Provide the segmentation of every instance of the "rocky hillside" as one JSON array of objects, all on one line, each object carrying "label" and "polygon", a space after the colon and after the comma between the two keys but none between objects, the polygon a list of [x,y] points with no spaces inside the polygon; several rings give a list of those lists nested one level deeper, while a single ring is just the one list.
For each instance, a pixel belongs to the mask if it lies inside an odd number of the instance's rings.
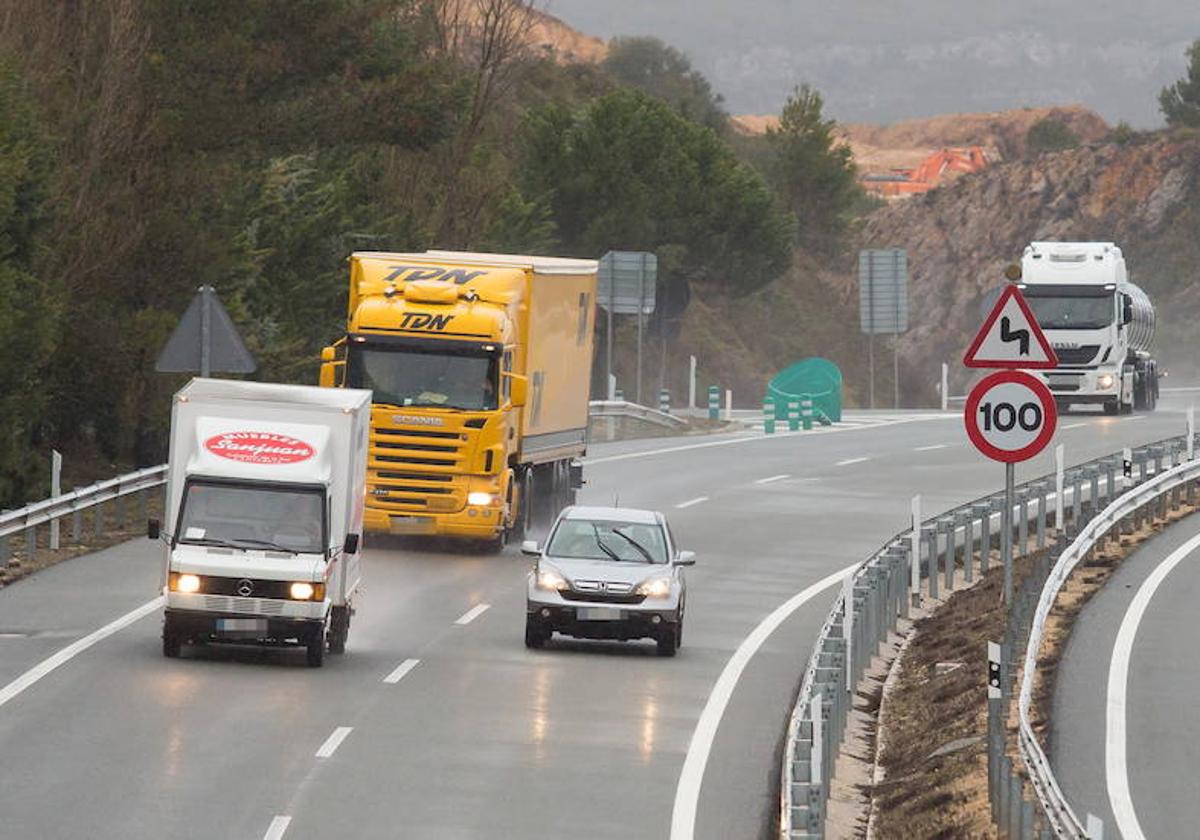
[{"label": "rocky hillside", "polygon": [[[1002,282],[1003,267],[1019,258],[1025,245],[1032,240],[1112,240],[1123,247],[1133,279],[1151,295],[1159,312],[1158,355],[1176,378],[1193,379],[1200,369],[1200,134],[1158,135],[1127,145],[1104,144],[1041,156],[1035,160],[1004,163],[913,200],[881,209],[870,217],[861,236],[861,247],[904,247],[909,251],[911,329],[901,342],[905,391],[929,395],[940,361],[948,361],[957,378],[954,391],[960,393],[966,384],[966,372],[957,362],[980,320],[982,297]],[[857,280],[847,271],[831,281],[844,295],[854,289]]]}]

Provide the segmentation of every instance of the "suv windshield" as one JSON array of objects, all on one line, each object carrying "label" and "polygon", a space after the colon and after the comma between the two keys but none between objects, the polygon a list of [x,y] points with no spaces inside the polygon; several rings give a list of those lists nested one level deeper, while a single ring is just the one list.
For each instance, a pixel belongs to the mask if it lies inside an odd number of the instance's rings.
[{"label": "suv windshield", "polygon": [[626,561],[661,564],[667,562],[667,546],[661,525],[604,520],[564,519],[558,524],[547,545],[546,555],[554,558]]},{"label": "suv windshield", "polygon": [[494,410],[497,406],[496,386],[497,376],[497,358],[482,349],[443,353],[436,348],[415,349],[411,347],[356,343],[350,346],[347,383],[350,387],[370,389],[374,392],[373,401],[398,406],[431,406],[469,410]]},{"label": "suv windshield", "polygon": [[325,544],[324,495],[320,488],[288,487],[196,481],[188,481],[182,501],[176,541],[182,543],[226,545],[241,548],[266,548],[301,553],[323,553]]}]

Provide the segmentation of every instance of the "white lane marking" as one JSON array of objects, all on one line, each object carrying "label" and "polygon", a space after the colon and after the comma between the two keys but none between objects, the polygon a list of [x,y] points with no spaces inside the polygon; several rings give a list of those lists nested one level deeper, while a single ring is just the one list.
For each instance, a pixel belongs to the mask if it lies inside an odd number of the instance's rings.
[{"label": "white lane marking", "polygon": [[1130,422],[1135,421],[1142,420],[1146,419],[1146,415],[1133,415],[1122,418],[1124,422]]},{"label": "white lane marking", "polygon": [[353,727],[341,726],[336,728],[315,753],[315,758],[330,758],[337,749],[353,730]]},{"label": "white lane marking", "polygon": [[913,451],[919,452],[930,451],[946,448],[949,444],[938,444],[930,445],[926,446],[916,447]]},{"label": "white lane marking", "polygon": [[1196,535],[1173,552],[1156,567],[1139,588],[1128,608],[1120,626],[1113,650],[1108,677],[1106,713],[1106,750],[1105,765],[1108,794],[1119,834],[1126,840],[1146,840],[1138,821],[1130,789],[1126,759],[1127,687],[1132,650],[1138,627],[1156,590],[1170,572],[1200,546],[1200,535]]},{"label": "white lane marking", "polygon": [[[706,448],[735,445],[801,436],[814,437],[818,435],[880,428],[880,426],[835,426],[833,427],[814,427],[812,431],[780,432],[773,435],[757,434],[748,434],[742,437],[684,445],[653,450],[635,452],[585,459],[584,464],[601,464]],[[887,423],[886,426],[891,426],[932,420],[961,419],[961,414],[949,414],[943,415],[915,416],[910,418],[900,419]]]},{"label": "white lane marking", "polygon": [[760,623],[740,645],[726,664],[707,700],[692,736],[680,775],[673,806],[670,840],[692,840],[701,786],[708,758],[721,720],[745,667],[763,644],[781,623],[807,602],[852,572],[860,564],[856,563],[825,577],[798,593],[778,607]]},{"label": "white lane marking", "polygon": [[1082,427],[1088,425],[1084,422],[1079,422],[1075,423],[1069,424],[1059,427],[1063,430],[1067,430]]},{"label": "white lane marking", "polygon": [[272,820],[262,840],[281,840],[291,821],[291,817],[287,816],[275,816]]},{"label": "white lane marking", "polygon": [[383,679],[384,684],[393,684],[397,683],[413,669],[421,661],[418,659],[407,659]]},{"label": "white lane marking", "polygon": [[790,478],[790,474],[780,474],[756,480],[755,484],[766,484],[784,480]]},{"label": "white lane marking", "polygon": [[852,458],[837,462],[834,466],[846,466],[863,462],[870,460],[870,458],[866,456],[862,457]]},{"label": "white lane marking", "polygon": [[70,644],[25,672],[0,690],[0,707],[17,696],[44,677],[82,652],[161,607],[164,602],[164,596],[159,596],[122,616],[90,634]]},{"label": "white lane marking", "polygon": [[701,496],[675,505],[676,509],[683,509],[709,501],[709,497],[705,496]]},{"label": "white lane marking", "polygon": [[473,607],[455,621],[455,625],[467,625],[477,617],[490,608],[490,604],[482,603]]}]

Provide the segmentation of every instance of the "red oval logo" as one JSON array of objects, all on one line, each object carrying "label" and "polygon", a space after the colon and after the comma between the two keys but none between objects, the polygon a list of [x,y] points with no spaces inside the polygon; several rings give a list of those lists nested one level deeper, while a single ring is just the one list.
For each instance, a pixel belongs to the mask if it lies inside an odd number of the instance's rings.
[{"label": "red oval logo", "polygon": [[303,461],[313,457],[315,450],[306,442],[289,436],[266,432],[241,431],[218,434],[205,441],[204,445],[207,450],[220,457],[239,462],[259,464],[285,464]]}]

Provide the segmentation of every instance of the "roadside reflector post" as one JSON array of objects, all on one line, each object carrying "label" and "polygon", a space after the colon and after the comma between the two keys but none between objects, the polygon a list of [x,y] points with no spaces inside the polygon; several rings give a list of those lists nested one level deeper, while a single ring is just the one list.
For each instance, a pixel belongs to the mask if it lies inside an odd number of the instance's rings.
[{"label": "roadside reflector post", "polygon": [[763,425],[765,434],[774,434],[776,418],[775,413],[775,399],[769,395],[764,397],[763,404]]},{"label": "roadside reflector post", "polygon": [[918,495],[911,498],[911,523],[909,557],[909,570],[910,574],[909,589],[913,607],[918,607],[920,603],[920,565],[921,553],[920,542],[921,520],[921,497]]},{"label": "roadside reflector post", "polygon": [[811,398],[806,398],[801,401],[801,417],[804,430],[811,430],[813,425],[813,402]]},{"label": "roadside reflector post", "polygon": [[697,362],[696,356],[690,354],[689,359],[689,377],[688,406],[689,412],[693,411],[696,407],[696,384]]},{"label": "roadside reflector post", "polygon": [[726,415],[725,419],[728,421],[732,421],[733,417],[732,400],[732,391],[729,389],[725,389],[725,411]]},{"label": "roadside reflector post", "polygon": [[789,431],[795,432],[799,430],[799,403],[795,400],[789,400],[787,405],[788,425]]},{"label": "roadside reflector post", "polygon": [[720,420],[720,388],[716,385],[711,385],[708,389],[708,416],[710,420]]},{"label": "roadside reflector post", "polygon": [[[62,494],[61,484],[62,456],[58,451],[52,449],[51,458],[51,487],[50,494],[53,499]],[[60,523],[57,517],[50,521],[49,547],[51,551],[58,551],[60,547]]]},{"label": "roadside reflector post", "polygon": [[948,373],[949,367],[947,363],[942,363],[941,368],[940,394],[941,404],[941,409],[943,412],[948,410],[949,401],[948,386]]},{"label": "roadside reflector post", "polygon": [[661,388],[659,391],[659,409],[662,413],[669,414],[671,413],[671,408],[670,393],[669,389]]},{"label": "roadside reflector post", "polygon": [[953,587],[953,566],[955,551],[955,519],[951,516],[944,516],[937,519],[938,530],[944,534],[944,544],[942,570],[947,598],[951,594]]}]

